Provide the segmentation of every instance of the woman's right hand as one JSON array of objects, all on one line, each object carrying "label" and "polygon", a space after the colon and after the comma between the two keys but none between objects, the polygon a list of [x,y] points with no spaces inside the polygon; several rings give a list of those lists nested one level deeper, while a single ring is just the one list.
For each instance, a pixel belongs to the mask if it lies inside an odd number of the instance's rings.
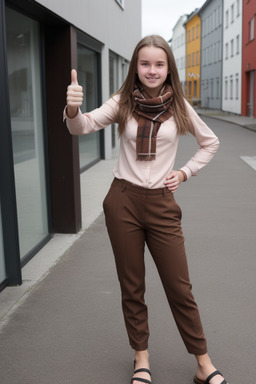
[{"label": "woman's right hand", "polygon": [[66,112],[68,117],[70,118],[74,118],[77,114],[78,112],[78,108],[82,105],[83,99],[83,87],[78,84],[77,77],[77,72],[74,68],[71,72],[71,83],[68,87],[66,96],[67,95],[66,99],[67,103],[67,108]]}]

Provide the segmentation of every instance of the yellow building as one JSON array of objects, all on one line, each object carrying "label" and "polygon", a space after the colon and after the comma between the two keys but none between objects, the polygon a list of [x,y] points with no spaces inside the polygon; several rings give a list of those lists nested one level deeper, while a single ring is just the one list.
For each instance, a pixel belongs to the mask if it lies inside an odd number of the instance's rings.
[{"label": "yellow building", "polygon": [[198,14],[199,9],[196,9],[192,14],[188,16],[187,20],[184,24],[186,31],[186,87],[185,92],[187,100],[193,105],[197,105],[200,104],[200,56],[201,34],[201,20]]}]

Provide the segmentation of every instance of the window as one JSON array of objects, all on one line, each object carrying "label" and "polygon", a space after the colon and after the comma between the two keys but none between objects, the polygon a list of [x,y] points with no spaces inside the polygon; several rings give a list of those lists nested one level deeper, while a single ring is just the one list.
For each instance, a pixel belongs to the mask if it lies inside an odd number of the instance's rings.
[{"label": "window", "polygon": [[193,51],[192,56],[192,66],[196,65],[195,64],[195,54]]},{"label": "window", "polygon": [[207,17],[206,20],[206,36],[209,32],[209,17]]},{"label": "window", "polygon": [[230,76],[230,99],[233,99],[233,76]]},{"label": "window", "polygon": [[239,54],[240,50],[240,35],[237,35],[236,38],[236,54]]},{"label": "window", "polygon": [[6,25],[9,93],[10,97],[11,129],[13,152],[17,209],[18,215],[19,243],[22,262],[34,248],[48,236],[48,228],[47,205],[45,172],[44,141],[42,106],[41,62],[40,53],[40,27],[37,21],[6,7]]},{"label": "window", "polygon": [[235,22],[234,21],[234,4],[232,4],[231,7],[231,23]]},{"label": "window", "polygon": [[228,57],[228,43],[226,43],[225,46],[225,58],[227,61]]},{"label": "window", "polygon": [[197,98],[197,80],[194,80],[194,96],[193,94],[194,98]]},{"label": "window", "polygon": [[220,6],[218,7],[219,17],[219,26],[222,26],[222,7]]},{"label": "window", "polygon": [[193,27],[192,30],[192,40],[196,39],[195,38],[195,27]]},{"label": "window", "polygon": [[192,83],[193,82],[189,81],[188,86],[189,90],[188,88],[188,94],[191,98],[192,87]]},{"label": "window", "polygon": [[[209,82],[210,81],[206,80],[206,86],[205,86],[207,98],[209,98]],[[208,104],[208,101],[207,102]]]},{"label": "window", "polygon": [[229,98],[228,97],[228,81],[226,76],[225,81],[225,99]]},{"label": "window", "polygon": [[188,42],[190,42],[190,30],[188,30]]},{"label": "window", "polygon": [[212,30],[212,13],[209,17],[209,32],[213,31]]},{"label": "window", "polygon": [[237,17],[241,16],[240,15],[240,0],[236,0],[237,13]]},{"label": "window", "polygon": [[197,23],[196,30],[196,38],[199,38],[199,26]]},{"label": "window", "polygon": [[221,25],[220,24],[220,18],[221,20],[220,12],[221,14],[220,9],[220,5],[217,9],[217,26]]},{"label": "window", "polygon": [[225,27],[228,28],[229,20],[229,12],[227,9],[226,14],[226,23]]},{"label": "window", "polygon": [[216,98],[218,99],[219,98],[220,86],[220,82],[219,78],[217,78],[216,83]]},{"label": "window", "polygon": [[[82,112],[90,111],[98,107],[98,59],[98,53],[92,50],[87,48],[83,44],[78,44],[77,48],[77,52],[78,72],[79,84],[84,87],[85,92],[85,96],[81,108]],[[83,135],[79,136],[79,151],[80,165],[81,171],[85,169],[94,162],[100,160],[100,132],[98,131],[87,135]]]},{"label": "window", "polygon": [[253,40],[254,38],[254,16],[253,16],[249,23],[249,41]]},{"label": "window", "polygon": [[205,20],[202,20],[202,37],[206,36],[205,35]]},{"label": "window", "polygon": [[216,46],[214,43],[213,48],[213,63],[217,62],[216,61]]},{"label": "window", "polygon": [[196,65],[199,65],[199,53],[197,50],[196,55]]},{"label": "window", "polygon": [[217,42],[215,46],[215,50],[216,60],[217,63],[219,60],[219,42]]},{"label": "window", "polygon": [[129,62],[127,60],[123,59],[122,62],[122,83],[124,82],[126,77],[128,73],[129,66]]},{"label": "window", "polygon": [[234,55],[234,39],[232,39],[230,43],[230,54],[232,58]]},{"label": "window", "polygon": [[236,95],[236,99],[240,98],[239,97],[239,76],[240,75],[236,74],[236,90],[235,91]]},{"label": "window", "polygon": [[213,100],[214,96],[214,81],[215,80],[211,79],[211,97]]}]

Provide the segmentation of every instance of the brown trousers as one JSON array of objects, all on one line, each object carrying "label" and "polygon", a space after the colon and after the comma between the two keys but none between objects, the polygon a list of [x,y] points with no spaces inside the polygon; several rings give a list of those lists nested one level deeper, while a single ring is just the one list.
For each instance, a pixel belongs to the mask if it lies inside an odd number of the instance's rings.
[{"label": "brown trousers", "polygon": [[131,347],[136,350],[146,350],[148,346],[149,331],[148,324],[147,307],[144,300],[145,284],[144,248],[146,243],[156,265],[173,315],[182,338],[189,353],[197,355],[201,355],[207,352],[206,342],[197,306],[192,295],[184,243],[184,239],[181,226],[181,211],[172,194],[167,188],[147,189],[132,184],[124,180],[120,180],[115,178],[103,203],[106,220],[106,224],[115,258],[116,266],[122,294],[122,305],[125,323]]}]

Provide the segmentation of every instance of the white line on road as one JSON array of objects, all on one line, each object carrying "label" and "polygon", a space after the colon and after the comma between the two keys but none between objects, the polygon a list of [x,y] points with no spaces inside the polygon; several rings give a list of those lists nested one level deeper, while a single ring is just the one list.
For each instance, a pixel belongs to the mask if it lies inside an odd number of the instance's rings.
[{"label": "white line on road", "polygon": [[252,168],[256,171],[256,156],[240,156],[240,158],[244,161]]}]

